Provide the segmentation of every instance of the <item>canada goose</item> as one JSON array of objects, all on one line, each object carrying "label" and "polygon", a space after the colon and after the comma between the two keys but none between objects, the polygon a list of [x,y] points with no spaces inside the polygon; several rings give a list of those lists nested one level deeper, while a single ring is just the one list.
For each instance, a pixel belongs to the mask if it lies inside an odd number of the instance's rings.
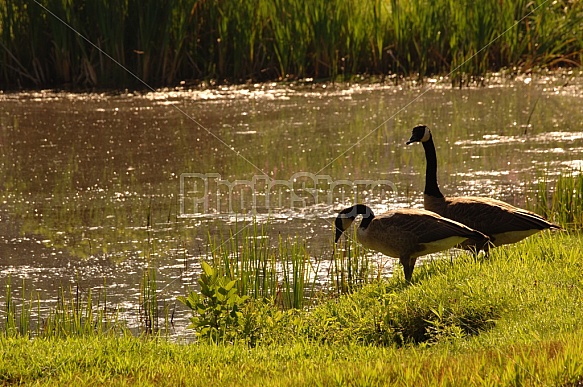
[{"label": "canada goose", "polygon": [[340,211],[335,221],[335,244],[339,240],[342,234],[352,223],[358,214],[364,216],[357,230],[357,239],[364,247],[378,251],[390,257],[399,258],[404,270],[405,278],[408,283],[411,279],[416,259],[420,256],[448,249],[470,238],[477,240],[487,240],[486,236],[458,222],[443,217],[430,211],[419,209],[398,209],[389,211],[375,217],[374,213],[367,205],[358,204]]},{"label": "canada goose", "polygon": [[[424,208],[445,217],[464,224],[487,235],[490,239],[490,243],[494,246],[515,243],[543,229],[561,229],[556,225],[549,222],[542,217],[532,212],[515,207],[502,201],[490,198],[468,196],[460,197],[445,198],[438,187],[437,178],[437,161],[435,148],[430,129],[424,125],[414,127],[411,137],[407,143],[421,142],[424,148],[426,157],[426,180],[424,194]],[[478,241],[468,240],[461,245],[461,247],[473,249],[477,252],[482,249],[487,252],[488,246],[482,244]]]}]

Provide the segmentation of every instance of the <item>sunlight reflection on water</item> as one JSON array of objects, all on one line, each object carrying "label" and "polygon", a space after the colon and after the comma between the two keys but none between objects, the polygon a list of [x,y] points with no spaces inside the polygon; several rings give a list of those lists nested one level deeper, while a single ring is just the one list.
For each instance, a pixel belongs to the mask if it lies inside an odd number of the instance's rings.
[{"label": "sunlight reflection on water", "polygon": [[[0,281],[28,282],[27,288],[37,290],[53,304],[60,286],[79,285],[82,289],[102,288],[107,281],[108,300],[124,305],[133,324],[137,324],[141,278],[146,267],[157,267],[160,295],[170,302],[196,284],[202,258],[209,256],[208,236],[227,242],[231,231],[253,222],[265,227],[266,237],[275,242],[279,235],[305,240],[312,261],[323,259],[310,278],[326,279],[332,247],[332,222],[338,210],[357,201],[369,203],[376,213],[399,207],[421,207],[425,163],[421,146],[404,146],[413,126],[422,122],[432,127],[437,147],[440,185],[446,195],[488,195],[524,207],[528,195],[543,174],[552,180],[563,171],[583,169],[582,89],[550,76],[512,82],[494,80],[487,88],[458,90],[442,84],[422,95],[424,88],[408,85],[261,84],[200,90],[163,90],[154,93],[96,94],[57,93],[50,91],[0,94],[0,184],[4,189],[0,214]],[[328,198],[329,187],[322,182],[281,191],[282,204],[262,207],[249,206],[250,191],[257,194],[254,198],[265,201],[265,194],[257,187],[212,192],[206,211],[193,210],[180,217],[180,176],[185,173],[216,174],[225,182],[250,181],[256,176],[287,182],[303,170],[331,181],[369,179],[390,181],[394,189],[383,191],[359,190],[357,195],[335,192]],[[371,252],[369,256],[385,276],[391,275],[396,261]],[[188,314],[177,304],[177,324],[183,332]],[[292,193],[298,194],[300,205],[288,205]],[[225,202],[234,193],[238,203]]]}]

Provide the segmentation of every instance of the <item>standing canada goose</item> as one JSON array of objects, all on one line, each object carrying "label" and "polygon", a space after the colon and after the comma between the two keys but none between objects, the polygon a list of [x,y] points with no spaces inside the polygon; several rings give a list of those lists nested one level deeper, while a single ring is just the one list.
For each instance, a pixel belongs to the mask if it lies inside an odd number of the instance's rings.
[{"label": "standing canada goose", "polygon": [[374,213],[367,205],[358,204],[341,211],[335,221],[336,234],[335,243],[339,240],[342,234],[352,223],[358,214],[364,216],[357,230],[357,239],[365,247],[382,253],[390,257],[399,258],[403,266],[406,281],[410,282],[416,259],[421,256],[448,249],[470,238],[482,241],[487,240],[487,236],[460,223],[443,217],[430,211],[419,209],[398,209],[389,211],[375,217]]},{"label": "standing canada goose", "polygon": [[[490,243],[494,246],[515,243],[541,230],[548,229],[561,229],[556,225],[549,222],[542,217],[532,212],[518,208],[496,199],[472,196],[445,198],[438,187],[437,178],[437,163],[436,152],[431,132],[427,126],[421,124],[413,129],[411,138],[407,143],[421,142],[424,148],[426,157],[426,180],[424,194],[424,208],[445,217],[464,224],[487,235],[490,239]],[[478,241],[468,240],[461,247],[478,250],[483,249],[487,252],[488,246],[482,244]]]}]

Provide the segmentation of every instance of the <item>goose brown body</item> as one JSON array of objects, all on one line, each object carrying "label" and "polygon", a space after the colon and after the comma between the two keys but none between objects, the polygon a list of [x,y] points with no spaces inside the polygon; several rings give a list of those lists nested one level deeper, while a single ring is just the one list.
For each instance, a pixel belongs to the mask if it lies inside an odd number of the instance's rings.
[{"label": "goose brown body", "polygon": [[[427,162],[425,191],[424,192],[424,208],[448,218],[464,224],[487,235],[490,239],[490,244],[497,246],[515,243],[544,229],[559,229],[560,227],[548,221],[537,214],[511,205],[502,201],[490,198],[472,196],[447,198],[440,192],[437,182],[437,162],[435,148],[430,130],[424,125],[413,128],[411,139],[406,143],[421,142],[424,148]],[[482,244],[478,241],[470,239],[462,243],[460,247],[487,250],[488,246]]]},{"label": "goose brown body", "polygon": [[477,240],[487,240],[486,236],[462,224],[443,217],[430,211],[419,209],[403,209],[391,210],[376,217],[369,207],[359,204],[341,211],[336,220],[336,242],[353,221],[357,215],[363,215],[363,219],[357,230],[358,241],[366,248],[380,252],[388,256],[398,258],[403,266],[406,280],[410,282],[417,257],[448,249],[463,242],[469,238]]}]

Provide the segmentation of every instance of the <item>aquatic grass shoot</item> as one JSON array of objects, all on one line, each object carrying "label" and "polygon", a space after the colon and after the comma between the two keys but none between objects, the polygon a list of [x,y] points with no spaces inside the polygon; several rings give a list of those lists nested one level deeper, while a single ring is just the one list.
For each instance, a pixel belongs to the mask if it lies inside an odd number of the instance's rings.
[{"label": "aquatic grass shoot", "polygon": [[4,306],[5,317],[0,323],[0,333],[6,336],[27,336],[47,338],[51,337],[56,338],[75,336],[94,336],[127,334],[131,332],[153,336],[161,333],[168,334],[172,331],[175,310],[171,310],[172,304],[160,298],[156,277],[158,272],[153,268],[146,268],[143,274],[136,314],[140,317],[137,326],[130,328],[128,324],[128,310],[108,301],[107,294],[107,284],[105,280],[102,288],[83,290],[78,284],[73,288],[59,287],[57,298],[52,306],[46,306],[47,300],[41,300],[39,293],[32,292],[26,296],[24,279],[21,289],[15,289],[9,277],[5,286],[6,302]]},{"label": "aquatic grass shoot", "polygon": [[[128,311],[108,301],[107,296],[107,284],[104,280],[104,286],[97,290],[97,297],[93,289],[82,290],[79,285],[67,288],[60,287],[54,305],[48,307],[44,305],[48,300],[43,300],[42,308],[40,294],[32,292],[27,296],[24,279],[21,289],[15,289],[9,277],[5,286],[4,318],[0,323],[0,334],[7,336],[26,336],[48,338],[58,338],[74,336],[94,336],[128,334],[130,330],[126,316]],[[171,310],[172,304],[160,298],[156,277],[158,272],[153,268],[146,268],[143,273],[137,310],[139,322],[135,328],[131,328],[131,332],[154,336],[160,334],[169,334],[173,328],[175,311]]]},{"label": "aquatic grass shoot", "polygon": [[331,265],[329,273],[330,288],[338,295],[352,292],[365,285],[379,281],[383,278],[383,270],[386,263],[385,259],[392,259],[382,255],[376,263],[376,269],[372,258],[365,248],[358,242],[356,232],[357,227],[353,227],[350,238],[344,237],[333,247],[333,253]]},{"label": "aquatic grass shoot", "polygon": [[316,285],[315,275],[310,285],[309,283],[311,274],[315,272],[312,270],[310,257],[304,245],[296,241],[285,240],[279,235],[278,246],[279,244],[279,256],[281,260],[282,279],[278,296],[284,309],[301,309],[306,306],[307,299],[314,296]]},{"label": "aquatic grass shoot", "polygon": [[157,290],[156,269],[147,267],[143,270],[142,281],[140,291],[140,305],[139,312],[141,323],[140,325],[143,327],[146,334],[152,334],[159,331],[159,307]]},{"label": "aquatic grass shoot", "polygon": [[[31,328],[30,325],[32,316],[31,312],[33,305],[32,297],[28,302],[23,301],[21,304],[19,309],[13,297],[13,290],[11,284],[11,277],[8,277],[6,285],[5,296],[5,315],[4,328],[2,331],[3,335],[8,336],[29,336]],[[25,283],[23,280],[22,289],[22,293],[25,294]]]}]

